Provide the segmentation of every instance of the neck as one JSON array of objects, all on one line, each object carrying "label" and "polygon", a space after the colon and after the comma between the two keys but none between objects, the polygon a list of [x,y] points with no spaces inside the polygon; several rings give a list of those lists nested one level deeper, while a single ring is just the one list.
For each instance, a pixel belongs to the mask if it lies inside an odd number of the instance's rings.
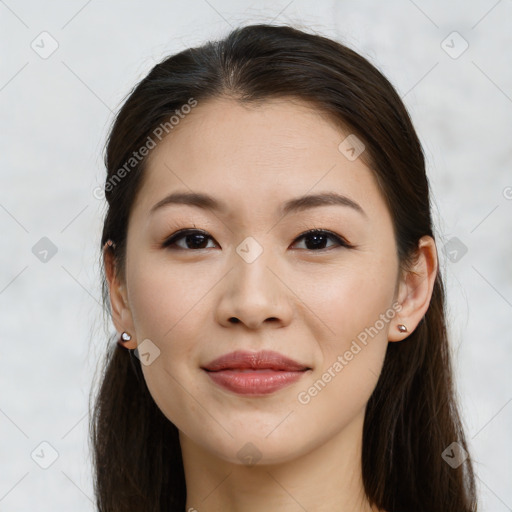
[{"label": "neck", "polygon": [[186,512],[260,512],[265,509],[280,512],[295,512],[299,510],[314,510],[318,512],[372,512],[379,509],[370,507],[364,493],[361,466],[362,429],[365,411],[336,435],[326,435],[328,441],[314,448],[305,454],[278,464],[256,464],[251,466],[233,463],[220,458],[196,444],[180,431],[180,442],[182,451],[187,491]]}]

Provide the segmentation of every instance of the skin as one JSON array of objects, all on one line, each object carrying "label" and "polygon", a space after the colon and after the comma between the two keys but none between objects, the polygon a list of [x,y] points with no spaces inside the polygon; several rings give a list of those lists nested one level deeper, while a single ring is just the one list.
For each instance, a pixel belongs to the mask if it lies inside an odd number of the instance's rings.
[{"label": "skin", "polygon": [[[289,99],[269,100],[258,106],[245,106],[226,98],[202,102],[151,152],[146,174],[129,219],[125,276],[116,277],[110,252],[104,254],[114,323],[118,332],[128,331],[133,339],[124,346],[132,349],[148,338],[161,354],[142,368],[150,392],[163,414],[179,428],[187,488],[187,510],[210,511],[372,511],[363,493],[360,459],[364,410],[380,374],[388,342],[401,342],[414,330],[428,309],[437,268],[435,240],[426,236],[419,241],[417,262],[410,273],[400,272],[390,215],[371,171],[360,157],[351,162],[337,147],[346,136],[308,104]],[[219,388],[200,367],[220,355],[239,349],[254,351],[273,349],[310,367],[299,381],[267,396],[247,397]],[[349,348],[358,335],[390,310],[396,313],[342,369],[307,404],[298,402],[298,394],[308,390]],[[308,194],[334,191],[346,195],[361,206],[365,215],[347,206],[329,205],[280,216],[277,210],[285,200]],[[226,203],[225,213],[186,205],[168,205],[150,215],[150,208],[172,191],[205,192]],[[177,248],[162,248],[162,242],[184,227],[205,230],[211,239],[180,239]],[[355,246],[347,249],[327,235],[319,249],[302,233],[313,228],[330,230]],[[252,263],[245,261],[235,249],[248,237],[253,237],[264,250]],[[236,454],[243,446],[258,461],[253,466]],[[401,334],[396,325],[405,323],[409,332]]]}]

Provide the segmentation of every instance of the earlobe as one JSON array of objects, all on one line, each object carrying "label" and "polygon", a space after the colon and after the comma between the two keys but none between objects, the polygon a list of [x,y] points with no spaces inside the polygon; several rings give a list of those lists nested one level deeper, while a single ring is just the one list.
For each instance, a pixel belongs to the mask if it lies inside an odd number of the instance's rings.
[{"label": "earlobe", "polygon": [[137,348],[136,341],[131,339],[133,338],[131,336],[128,332],[124,331],[123,332],[117,342],[120,347],[127,349],[133,349]]},{"label": "earlobe", "polygon": [[[403,274],[399,285],[398,300],[402,307],[400,311],[396,316],[388,334],[388,341],[401,341],[407,338],[416,328],[426,313],[430,304],[432,293],[438,270],[437,252],[435,242],[432,237],[426,235],[419,240],[415,259],[412,268]],[[400,327],[402,325],[406,326],[406,330]]]},{"label": "earlobe", "polygon": [[134,338],[134,329],[132,317],[127,298],[126,289],[123,283],[120,283],[116,275],[116,268],[115,257],[112,245],[105,244],[103,251],[103,255],[106,279],[108,284],[110,303],[112,314],[112,319],[116,330],[120,333],[127,332],[131,334],[131,340],[122,340],[124,346],[129,349],[136,348],[136,342]]}]

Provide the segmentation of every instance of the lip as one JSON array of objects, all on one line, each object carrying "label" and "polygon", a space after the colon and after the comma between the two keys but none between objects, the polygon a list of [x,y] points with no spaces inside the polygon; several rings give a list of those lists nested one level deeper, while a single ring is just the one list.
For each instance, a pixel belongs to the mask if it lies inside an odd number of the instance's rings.
[{"label": "lip", "polygon": [[255,370],[267,369],[277,371],[300,371],[310,368],[277,352],[265,350],[258,352],[252,352],[239,350],[221,356],[205,365],[202,368],[208,371],[254,369]]},{"label": "lip", "polygon": [[272,351],[249,352],[245,351],[236,351],[224,355],[210,362],[202,368],[214,383],[236,393],[246,395],[265,395],[274,392],[299,380],[310,368],[279,353]]}]

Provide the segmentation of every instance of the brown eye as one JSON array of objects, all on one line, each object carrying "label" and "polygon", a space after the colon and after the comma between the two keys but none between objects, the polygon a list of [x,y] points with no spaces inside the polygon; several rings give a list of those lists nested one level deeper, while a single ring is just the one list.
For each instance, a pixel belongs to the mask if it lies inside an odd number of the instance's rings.
[{"label": "brown eye", "polygon": [[[325,245],[328,239],[334,240],[338,246],[347,247],[352,247],[346,241],[337,235],[329,231],[323,230],[314,229],[307,232],[303,234],[295,240],[299,240],[303,239],[306,240],[306,249],[315,251],[322,250],[326,249]],[[329,249],[333,246],[326,248]]]},{"label": "brown eye", "polygon": [[[168,239],[163,243],[163,247],[168,248],[174,249],[176,246],[179,250],[196,249],[206,249],[205,245],[209,239],[213,238],[204,232],[197,230],[181,230],[174,234]],[[185,247],[177,244],[177,242],[183,239],[185,240]]]}]

